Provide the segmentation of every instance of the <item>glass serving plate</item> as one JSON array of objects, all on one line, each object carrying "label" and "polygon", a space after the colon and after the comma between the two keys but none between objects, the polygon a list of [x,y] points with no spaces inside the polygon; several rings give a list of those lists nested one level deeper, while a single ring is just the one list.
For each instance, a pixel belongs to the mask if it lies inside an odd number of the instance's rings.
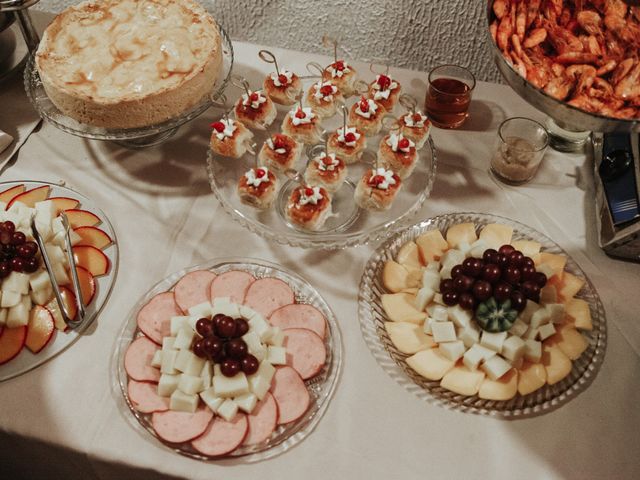
[{"label": "glass serving plate", "polygon": [[222,68],[211,93],[191,109],[176,117],[158,124],[144,127],[127,129],[109,129],[83,124],[63,114],[51,101],[46,93],[35,65],[35,59],[32,54],[28,59],[24,74],[25,90],[31,102],[41,117],[63,131],[77,136],[91,139],[113,141],[129,148],[143,148],[160,144],[173,136],[180,126],[196,118],[214,104],[222,95],[229,81],[234,61],[234,53],[231,40],[225,30],[219,26],[222,42]]},{"label": "glass serving plate", "polygon": [[[113,358],[116,383],[112,386],[124,397],[121,408],[132,425],[137,430],[145,433],[147,439],[149,434],[170,450],[185,456],[204,461],[209,461],[232,458],[240,458],[244,462],[249,463],[273,457],[287,451],[303,440],[311,433],[325,413],[337,385],[342,365],[342,345],[341,334],[336,318],[328,304],[313,287],[297,274],[280,266],[258,259],[233,257],[216,259],[174,273],[158,283],[149,290],[132,309],[124,324],[117,343]],[[128,378],[124,365],[124,358],[128,345],[141,334],[136,323],[137,313],[155,294],[170,290],[187,272],[204,269],[219,274],[232,270],[241,270],[249,272],[257,278],[272,277],[285,281],[294,291],[296,302],[310,304],[317,308],[327,319],[327,334],[325,340],[327,351],[326,363],[319,374],[305,382],[311,397],[310,407],[300,419],[287,425],[278,426],[272,436],[263,443],[250,446],[241,446],[229,454],[221,457],[209,457],[198,452],[187,442],[180,444],[169,443],[157,436],[151,424],[151,414],[144,414],[135,410],[128,397],[127,388]],[[128,415],[127,410],[134,416]]]},{"label": "glass serving plate", "polygon": [[[359,296],[359,317],[362,334],[373,355],[385,371],[409,392],[424,400],[438,404],[454,410],[508,418],[523,418],[545,413],[566,403],[588,387],[595,377],[604,359],[607,334],[604,308],[593,285],[575,261],[559,246],[540,232],[510,219],[493,215],[476,213],[455,213],[435,217],[413,226],[389,239],[376,250],[367,263],[361,280]],[[387,292],[381,281],[381,274],[385,262],[395,257],[401,246],[428,230],[437,229],[444,233],[451,225],[472,221],[479,227],[492,223],[499,223],[511,226],[514,230],[513,239],[529,239],[541,243],[543,251],[566,255],[568,259],[565,270],[585,281],[585,285],[577,296],[589,303],[594,330],[582,332],[589,344],[587,349],[573,364],[572,370],[566,378],[554,385],[547,385],[526,396],[517,395],[509,401],[490,401],[474,396],[463,396],[441,387],[438,381],[430,381],[417,374],[404,361],[409,356],[399,352],[390,340],[384,327],[386,317],[381,302],[381,295]]]},{"label": "glass serving plate", "polygon": [[114,242],[102,251],[110,259],[110,271],[105,275],[95,278],[97,287],[95,297],[86,310],[87,314],[85,322],[75,329],[71,329],[65,332],[55,331],[55,336],[45,348],[35,355],[24,346],[17,357],[0,366],[0,382],[23,374],[39,366],[64,351],[80,338],[83,334],[93,323],[109,298],[117,275],[119,251],[115,232],[108,218],[103,211],[96,206],[95,202],[76,191],[62,185],[36,181],[13,181],[0,183],[0,192],[21,184],[25,185],[27,190],[46,185],[50,186],[50,197],[67,197],[79,200],[80,204],[78,208],[91,212],[99,217],[101,221],[97,226],[108,234]]},{"label": "glass serving plate", "polygon": [[[366,170],[372,168],[379,142],[389,132],[384,128],[379,135],[367,138],[367,147],[360,162],[348,165],[348,179],[332,197],[333,214],[320,231],[315,232],[299,228],[291,224],[285,216],[286,204],[289,194],[298,184],[281,173],[274,172],[278,176],[280,189],[272,208],[266,211],[260,211],[241,202],[236,190],[238,181],[244,173],[256,164],[256,157],[248,152],[239,159],[223,157],[208,150],[207,164],[211,187],[216,197],[226,212],[236,221],[249,230],[269,240],[301,248],[340,249],[375,242],[386,238],[399,228],[409,222],[430,195],[436,173],[436,151],[431,135],[419,153],[420,157],[417,165],[410,177],[404,180],[402,188],[394,200],[390,209],[384,212],[370,212],[360,209],[353,199],[355,186]],[[277,105],[278,115],[267,131],[253,131],[257,152],[272,134],[279,133],[283,119],[292,107]],[[308,161],[324,149],[324,143],[306,147],[296,169],[303,174]],[[343,125],[342,115],[338,114],[322,121],[322,127],[328,135]],[[302,77],[305,92],[319,77]],[[345,100],[349,108],[359,97],[355,96]],[[394,115],[400,115],[400,106],[395,106]]]}]

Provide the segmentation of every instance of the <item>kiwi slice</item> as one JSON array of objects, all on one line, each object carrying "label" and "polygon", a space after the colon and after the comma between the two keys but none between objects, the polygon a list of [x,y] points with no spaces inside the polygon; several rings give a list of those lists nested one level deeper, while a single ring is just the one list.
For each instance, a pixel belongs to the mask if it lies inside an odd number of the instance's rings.
[{"label": "kiwi slice", "polygon": [[483,330],[493,333],[496,333],[509,330],[517,318],[518,313],[511,305],[511,301],[507,300],[499,304],[493,296],[478,305],[475,312],[475,316],[478,323]]}]

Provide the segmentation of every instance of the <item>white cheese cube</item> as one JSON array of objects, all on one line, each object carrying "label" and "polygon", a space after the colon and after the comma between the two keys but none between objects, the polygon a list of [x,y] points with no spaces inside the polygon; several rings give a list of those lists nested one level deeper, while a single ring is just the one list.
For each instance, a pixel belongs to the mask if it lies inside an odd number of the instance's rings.
[{"label": "white cheese cube", "polygon": [[270,327],[270,334],[268,340],[266,340],[267,345],[278,346],[282,346],[284,339],[284,334],[280,327]]},{"label": "white cheese cube", "polygon": [[203,381],[201,377],[197,376],[182,374],[179,381],[178,385],[178,389],[184,393],[192,395],[203,391]]},{"label": "white cheese cube", "polygon": [[188,322],[190,316],[176,316],[171,318],[170,322],[171,328],[170,332],[172,336],[177,336],[180,329],[185,328],[191,328]]},{"label": "white cheese cube", "polygon": [[274,327],[269,327],[263,334],[261,338],[261,341],[266,344],[270,344],[271,342],[272,337],[274,333]]},{"label": "white cheese cube", "polygon": [[538,334],[538,328],[531,327],[530,326],[524,334],[523,334],[521,338],[525,339],[523,340],[533,339],[537,338]]},{"label": "white cheese cube", "polygon": [[193,306],[188,309],[189,316],[201,318],[211,318],[213,314],[211,302],[204,302]]},{"label": "white cheese cube", "polygon": [[35,208],[35,219],[45,223],[51,224],[52,220],[56,217],[56,208],[51,200],[43,200],[45,201],[36,202],[34,206]]},{"label": "white cheese cube", "polygon": [[71,245],[74,246],[79,243],[82,239],[82,238],[79,234],[74,231],[76,230],[70,230],[69,233],[69,237]]},{"label": "white cheese cube", "polygon": [[286,365],[286,349],[283,347],[279,347],[269,346],[267,351],[267,355],[266,360],[273,365]]},{"label": "white cheese cube", "polygon": [[452,307],[448,307],[448,319],[454,323],[458,327],[462,328],[466,328],[470,324],[472,319],[472,315],[470,311],[463,309],[460,305],[456,305]]},{"label": "white cheese cube", "polygon": [[432,302],[435,294],[435,290],[429,287],[422,287],[418,292],[416,296],[414,304],[416,308],[420,311],[424,311],[427,305]]},{"label": "white cheese cube", "polygon": [[505,340],[502,347],[502,351],[501,355],[505,357],[508,361],[514,362],[520,359],[524,355],[525,349],[525,342],[518,336],[511,336]]},{"label": "white cheese cube", "polygon": [[191,394],[187,394],[177,389],[171,394],[170,401],[170,409],[175,411],[179,411],[193,413],[196,411],[198,403],[198,396]]},{"label": "white cheese cube", "polygon": [[531,339],[527,339],[529,340],[525,340],[525,347],[524,358],[529,361],[535,363],[540,362],[542,353],[542,343],[538,341]]},{"label": "white cheese cube", "polygon": [[207,362],[206,359],[196,356],[193,352],[189,351],[190,355],[187,362],[184,370],[182,371],[186,374],[195,376],[199,376],[202,374],[203,368]]},{"label": "white cheese cube", "polygon": [[154,367],[159,368],[161,367],[162,357],[162,350],[156,350],[153,357],[152,356],[151,366]]},{"label": "white cheese cube", "polygon": [[53,289],[52,285],[50,283],[47,288],[36,291],[31,289],[30,294],[33,304],[41,305],[45,305],[54,298]]},{"label": "white cheese cube", "polygon": [[565,308],[564,304],[552,303],[545,305],[545,309],[549,312],[551,323],[563,323],[565,315]]},{"label": "white cheese cube", "polygon": [[[29,283],[33,291],[38,291],[45,290],[51,287],[51,282],[47,270],[42,270],[42,271],[31,274],[29,278]],[[4,282],[3,285],[4,288]]]},{"label": "white cheese cube", "polygon": [[162,350],[171,350],[176,348],[174,348],[175,342],[175,337],[164,337],[162,341]]},{"label": "white cheese cube", "polygon": [[62,221],[61,217],[55,217],[51,222],[51,226],[52,232],[53,234],[57,234],[65,231]]},{"label": "white cheese cube", "polygon": [[541,341],[543,341],[548,338],[555,334],[556,331],[553,323],[548,323],[544,325],[543,325],[538,328],[538,336]]},{"label": "white cheese cube", "polygon": [[62,263],[56,263],[52,265],[52,271],[57,282],[60,285],[70,284],[70,280],[65,267]]},{"label": "white cheese cube", "polygon": [[190,360],[190,356],[193,355],[191,351],[187,349],[179,349],[173,367],[180,372],[185,372],[187,364]]},{"label": "white cheese cube", "polygon": [[465,347],[470,348],[474,345],[478,343],[480,338],[480,332],[474,323],[469,323],[466,327],[459,332],[458,338],[464,343]]},{"label": "white cheese cube", "polygon": [[434,302],[435,303],[439,305],[444,307],[445,306],[442,295],[441,293],[436,293],[433,300]]},{"label": "white cheese cube", "polygon": [[178,373],[174,365],[178,354],[178,350],[165,350],[163,349],[161,369],[161,373],[174,375]]},{"label": "white cheese cube", "polygon": [[431,327],[435,320],[431,318],[427,317],[424,322],[423,325],[423,332],[426,334],[431,335],[432,333],[432,329]]},{"label": "white cheese cube", "polygon": [[267,353],[267,349],[262,343],[257,333],[253,331],[248,331],[242,338],[247,345],[249,353],[253,355],[260,361],[265,360]]},{"label": "white cheese cube", "polygon": [[224,401],[224,399],[215,395],[215,390],[212,388],[208,388],[199,394],[200,397],[211,410],[215,413]]},{"label": "white cheese cube", "polygon": [[262,377],[270,384],[274,375],[276,370],[274,366],[267,361],[262,361],[259,366],[258,371],[253,375],[258,375]]},{"label": "white cheese cube", "polygon": [[513,324],[511,328],[510,328],[508,332],[513,335],[521,337],[527,330],[529,328],[526,323],[524,323],[519,317]]},{"label": "white cheese cube", "polygon": [[181,328],[178,332],[173,348],[176,349],[189,349],[193,340],[195,332],[189,328]]},{"label": "white cheese cube", "polygon": [[436,343],[449,342],[455,341],[457,339],[454,324],[448,321],[446,322],[434,322],[431,327],[433,338]]},{"label": "white cheese cube", "polygon": [[454,248],[451,248],[445,252],[439,260],[445,269],[445,265],[450,264],[453,266],[460,264],[466,259],[464,253],[459,250]]},{"label": "white cheese cube", "polygon": [[432,260],[434,261],[429,262],[425,269],[430,271],[439,272],[441,265],[440,261],[436,260]]},{"label": "white cheese cube", "polygon": [[456,340],[458,341],[440,343],[438,347],[441,354],[446,358],[454,362],[455,362],[465,354],[466,349],[464,343],[460,340]]},{"label": "white cheese cube", "polygon": [[256,311],[249,307],[242,304],[239,308],[240,314],[242,317],[248,320],[259,314]]},{"label": "white cheese cube", "polygon": [[259,375],[256,373],[249,377],[250,390],[256,395],[258,399],[262,400],[271,387],[271,381],[266,381],[264,377]]},{"label": "white cheese cube", "polygon": [[29,316],[32,305],[31,299],[29,295],[23,295],[19,303],[8,310],[6,321],[7,328],[13,328],[28,325],[29,321]]},{"label": "white cheese cube", "polygon": [[471,244],[469,253],[471,257],[478,258],[482,258],[485,250],[489,248],[488,244],[483,239],[479,239]]},{"label": "white cheese cube", "polygon": [[236,402],[229,398],[227,398],[218,408],[217,413],[223,418],[228,421],[233,420],[238,411],[238,406]]},{"label": "white cheese cube", "polygon": [[66,259],[66,256],[63,250],[60,246],[48,244],[45,244],[45,249],[50,261],[52,264],[61,263],[65,263]]},{"label": "white cheese cube", "polygon": [[432,304],[431,312],[428,311],[430,317],[436,321],[443,322],[448,321],[448,311],[446,307],[441,305],[436,304]]},{"label": "white cheese cube", "polygon": [[234,400],[238,406],[240,410],[242,410],[248,414],[252,412],[256,405],[258,400],[256,395],[253,393],[248,393],[234,398]]},{"label": "white cheese cube", "polygon": [[220,376],[222,375],[221,371],[221,367],[220,364],[214,364],[213,369],[213,376]]},{"label": "white cheese cube", "polygon": [[510,364],[503,359],[500,355],[495,355],[483,363],[481,367],[482,369],[487,375],[491,380],[497,380],[505,374],[512,368]]},{"label": "white cheese cube", "polygon": [[502,332],[494,333],[483,331],[480,340],[480,344],[498,353],[502,351],[503,342],[505,341],[507,336],[507,332]]},{"label": "white cheese cube", "polygon": [[22,296],[20,293],[8,290],[2,292],[2,295],[0,299],[0,307],[5,308],[9,308],[17,305],[20,303]]},{"label": "white cheese cube", "polygon": [[522,320],[524,323],[529,324],[532,316],[540,307],[538,304],[528,299],[524,310],[519,314],[518,319]]},{"label": "white cheese cube", "polygon": [[548,323],[551,321],[550,313],[547,309],[543,307],[538,309],[532,316],[530,322],[530,327],[536,328]]},{"label": "white cheese cube", "polygon": [[255,332],[259,337],[262,342],[262,338],[270,328],[270,324],[260,315],[256,315],[248,321],[250,327],[250,331]]},{"label": "white cheese cube", "polygon": [[[30,275],[14,271],[9,274],[2,282],[2,291],[11,291],[16,292],[22,295],[27,295],[29,292],[30,279]],[[47,273],[47,281],[49,281]]]},{"label": "white cheese cube", "polygon": [[549,280],[555,273],[553,269],[549,264],[543,263],[544,264],[537,265],[536,268],[537,272],[539,272],[544,273],[547,277]]},{"label": "white cheese cube", "polygon": [[471,244],[465,241],[463,241],[459,243],[457,248],[465,255],[465,258],[471,256]]},{"label": "white cheese cube", "polygon": [[177,388],[179,381],[181,375],[166,374],[162,374],[159,379],[157,392],[159,396],[166,397],[170,397]]},{"label": "white cheese cube", "polygon": [[240,316],[239,305],[236,304],[229,301],[230,300],[226,297],[222,298],[218,298],[214,299],[212,311],[213,315],[217,314],[221,314],[236,318]]},{"label": "white cheese cube", "polygon": [[223,375],[214,375],[213,380],[213,387],[217,395],[226,398],[234,397],[249,392],[249,386],[245,373],[241,372],[232,377],[227,377]]},{"label": "white cheese cube", "polygon": [[497,354],[493,351],[477,343],[470,348],[465,353],[463,357],[463,361],[464,365],[471,370],[476,370],[481,362],[485,361]]},{"label": "white cheese cube", "polygon": [[436,292],[439,290],[440,280],[441,282],[440,276],[437,271],[428,268],[423,272],[422,279],[422,288],[428,288]]},{"label": "white cheese cube", "polygon": [[212,379],[213,371],[211,362],[207,361],[205,361],[205,362],[200,375],[203,380],[203,388],[208,389],[211,387],[212,383]]}]

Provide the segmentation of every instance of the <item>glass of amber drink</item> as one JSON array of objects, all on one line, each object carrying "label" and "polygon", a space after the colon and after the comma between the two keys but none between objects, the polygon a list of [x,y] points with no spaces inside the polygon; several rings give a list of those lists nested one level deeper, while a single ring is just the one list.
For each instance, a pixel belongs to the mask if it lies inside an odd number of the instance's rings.
[{"label": "glass of amber drink", "polygon": [[476,81],[474,75],[466,68],[454,65],[445,65],[434,68],[429,74],[428,83],[429,83],[425,102],[425,109],[430,120],[436,127],[452,129],[460,127],[468,116],[468,111]]}]

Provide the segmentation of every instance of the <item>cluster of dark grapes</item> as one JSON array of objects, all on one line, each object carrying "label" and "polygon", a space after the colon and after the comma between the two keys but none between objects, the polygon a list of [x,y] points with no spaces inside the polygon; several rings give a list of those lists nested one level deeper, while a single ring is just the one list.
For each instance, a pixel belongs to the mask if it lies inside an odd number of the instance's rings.
[{"label": "cluster of dark grapes", "polygon": [[475,310],[478,304],[492,297],[499,302],[511,301],[511,307],[519,312],[525,308],[527,299],[539,303],[540,299],[540,290],[546,285],[547,279],[545,274],[536,271],[534,261],[510,245],[502,245],[499,250],[487,249],[483,254],[483,258],[466,258],[462,264],[454,266],[451,272],[452,279],[441,280],[440,289],[445,304],[451,306],[458,304],[463,308],[469,310]]},{"label": "cluster of dark grapes", "polygon": [[36,255],[38,252],[38,245],[32,241],[27,241],[26,235],[22,232],[16,231],[15,224],[11,221],[0,222],[0,278],[6,278],[12,271],[19,272],[33,273],[39,268],[40,262]]},{"label": "cluster of dark grapes", "polygon": [[215,364],[220,364],[221,373],[227,377],[232,377],[241,371],[248,375],[255,373],[259,366],[259,361],[255,356],[249,353],[247,344],[241,337],[249,331],[249,323],[244,318],[235,318],[222,314],[216,314],[212,319],[200,318],[196,323],[196,331],[201,337],[194,340],[191,348],[195,355],[201,358],[207,358]]}]

